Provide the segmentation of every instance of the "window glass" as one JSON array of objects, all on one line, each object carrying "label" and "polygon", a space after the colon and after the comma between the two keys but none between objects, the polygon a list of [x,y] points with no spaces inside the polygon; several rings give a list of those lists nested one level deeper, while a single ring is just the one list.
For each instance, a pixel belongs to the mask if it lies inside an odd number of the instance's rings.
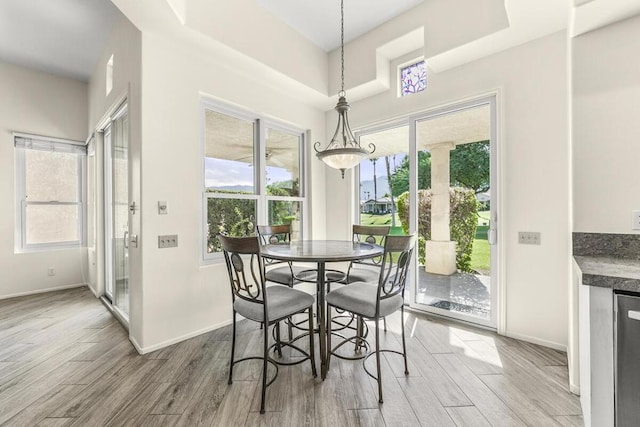
[{"label": "window glass", "polygon": [[219,233],[224,233],[228,235],[236,237],[249,236],[254,234],[256,225],[255,221],[256,215],[256,200],[252,199],[216,198],[209,198],[207,201],[207,214],[208,232],[207,253],[221,252],[221,247],[219,241],[215,236]]},{"label": "window glass", "polygon": [[421,61],[402,68],[400,74],[401,90],[401,95],[403,96],[422,91],[426,89],[426,68],[425,61]]},{"label": "window glass", "polygon": [[47,250],[52,248],[76,246],[84,241],[84,200],[86,147],[82,144],[50,138],[25,135],[15,135],[16,179],[16,227],[15,244],[16,250]]},{"label": "window glass", "polygon": [[25,166],[25,194],[28,201],[44,201],[75,202],[79,200],[79,181],[78,154],[36,150],[25,150],[24,154]]},{"label": "window glass", "polygon": [[294,135],[277,130],[266,128],[266,149],[265,153],[266,161],[266,166],[265,173],[267,194],[275,196],[300,196],[299,178],[300,170],[300,136]]},{"label": "window glass", "polygon": [[359,167],[360,209],[359,221],[360,225],[377,226],[391,226],[390,234],[403,235],[408,227],[408,213],[407,206],[410,177],[408,149],[409,133],[409,126],[399,126],[360,136],[360,141],[363,146],[372,143],[376,146],[375,157],[371,156],[361,162]]},{"label": "window glass", "polygon": [[80,240],[79,229],[78,225],[81,212],[77,205],[26,205],[26,245],[33,245],[48,244],[62,242],[72,242]]},{"label": "window glass", "polygon": [[[204,190],[203,194],[205,222],[204,227],[206,240],[203,244],[203,259],[221,259],[221,247],[216,235],[221,232],[231,236],[246,236],[256,234],[256,225],[268,225],[291,224],[293,238],[302,238],[302,207],[304,203],[302,177],[303,133],[271,120],[267,122],[257,115],[210,104],[204,102]],[[264,158],[256,163],[259,153],[264,153]]]},{"label": "window glass", "polygon": [[215,192],[227,192],[253,194],[255,189],[254,182],[254,122],[213,111],[207,109],[205,123],[205,185],[208,191]]}]

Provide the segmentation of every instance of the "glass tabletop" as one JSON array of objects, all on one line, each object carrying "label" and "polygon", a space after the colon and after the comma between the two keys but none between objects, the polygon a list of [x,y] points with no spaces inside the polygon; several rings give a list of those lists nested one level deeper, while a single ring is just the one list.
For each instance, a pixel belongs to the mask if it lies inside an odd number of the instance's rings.
[{"label": "glass tabletop", "polygon": [[280,244],[270,244],[262,246],[261,251],[262,255],[274,259],[292,261],[307,261],[311,262],[334,261],[346,261],[370,258],[378,256],[384,252],[384,248],[378,245],[368,243],[337,240],[303,240]]}]

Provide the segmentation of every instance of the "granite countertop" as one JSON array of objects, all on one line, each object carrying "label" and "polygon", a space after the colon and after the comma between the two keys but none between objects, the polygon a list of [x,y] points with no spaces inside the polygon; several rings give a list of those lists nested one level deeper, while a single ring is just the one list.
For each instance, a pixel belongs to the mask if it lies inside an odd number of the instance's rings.
[{"label": "granite countertop", "polygon": [[573,256],[582,272],[582,284],[585,285],[611,288],[614,290],[621,290],[635,292],[640,292],[640,260],[606,256]]}]

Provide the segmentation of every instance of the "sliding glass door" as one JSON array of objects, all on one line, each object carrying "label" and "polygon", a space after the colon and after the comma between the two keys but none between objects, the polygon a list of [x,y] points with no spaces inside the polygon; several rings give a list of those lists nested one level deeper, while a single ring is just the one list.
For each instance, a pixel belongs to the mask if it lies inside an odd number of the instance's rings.
[{"label": "sliding glass door", "polygon": [[104,130],[104,161],[105,231],[105,294],[123,320],[128,321],[129,311],[129,192],[128,165],[128,118],[126,104],[116,112]]},{"label": "sliding glass door", "polygon": [[413,308],[490,327],[496,327],[496,276],[497,266],[496,211],[497,205],[495,184],[495,96],[413,116],[390,125],[362,130],[358,134],[361,145],[376,144],[375,154],[360,164],[358,176],[358,223],[374,225],[391,225],[391,234],[418,233],[417,259],[406,300]]}]

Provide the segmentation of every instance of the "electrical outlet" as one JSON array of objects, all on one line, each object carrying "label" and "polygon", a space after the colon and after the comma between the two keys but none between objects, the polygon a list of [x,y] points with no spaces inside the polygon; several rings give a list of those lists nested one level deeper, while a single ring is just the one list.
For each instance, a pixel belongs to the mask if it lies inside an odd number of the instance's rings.
[{"label": "electrical outlet", "polygon": [[164,248],[177,247],[178,245],[178,235],[159,235],[158,238],[158,247],[160,248]]},{"label": "electrical outlet", "polygon": [[49,269],[48,267],[47,274],[49,276],[54,276],[56,273],[54,268],[50,267]]},{"label": "electrical outlet", "polygon": [[632,230],[640,230],[640,211],[632,211]]},{"label": "electrical outlet", "polygon": [[527,244],[540,245],[540,233],[538,232],[519,232],[518,235],[518,242],[521,244]]},{"label": "electrical outlet", "polygon": [[168,214],[168,206],[166,201],[158,201],[158,213],[161,214]]}]

